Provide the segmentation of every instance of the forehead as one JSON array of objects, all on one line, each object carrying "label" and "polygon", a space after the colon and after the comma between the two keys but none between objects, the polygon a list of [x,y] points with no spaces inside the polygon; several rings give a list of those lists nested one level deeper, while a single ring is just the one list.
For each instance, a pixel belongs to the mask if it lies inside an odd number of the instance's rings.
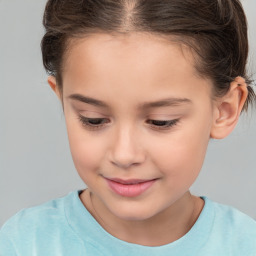
[{"label": "forehead", "polygon": [[107,88],[119,95],[126,93],[135,94],[131,89],[136,89],[137,95],[145,95],[149,92],[157,94],[162,97],[166,90],[179,91],[186,89],[188,94],[194,90],[192,86],[200,82],[209,85],[209,82],[199,77],[195,68],[193,54],[189,48],[173,40],[142,33],[134,33],[127,35],[121,35],[97,34],[91,35],[85,38],[77,39],[70,43],[69,50],[66,55],[63,74],[63,90],[68,92],[74,89],[78,90],[82,93],[85,88],[87,92],[98,90],[98,94],[102,92],[102,96],[107,97],[109,92],[104,90]]},{"label": "forehead", "polygon": [[165,65],[175,61],[187,69],[197,75],[197,73],[194,67],[194,59],[192,50],[185,45],[177,41],[175,37],[158,36],[147,33],[134,32],[129,34],[124,35],[120,34],[116,35],[100,33],[96,34],[92,34],[83,38],[71,39],[67,48],[68,49],[64,57],[64,71],[71,67],[74,62],[81,60],[86,56],[86,61],[92,68],[92,64],[95,67],[105,63],[110,64],[115,62],[113,61],[125,62],[129,65],[136,63],[138,67],[139,63],[145,67],[154,64],[154,70],[157,70],[157,64]]}]

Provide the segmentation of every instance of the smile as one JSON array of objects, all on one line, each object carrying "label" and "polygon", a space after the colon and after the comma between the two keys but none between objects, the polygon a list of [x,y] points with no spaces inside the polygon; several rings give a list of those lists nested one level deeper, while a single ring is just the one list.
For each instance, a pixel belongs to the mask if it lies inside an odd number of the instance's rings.
[{"label": "smile", "polygon": [[126,197],[135,197],[140,195],[146,191],[148,189],[155,183],[157,179],[149,180],[139,180],[135,179],[129,180],[113,179],[109,179],[105,178],[106,181],[111,190],[117,194]]}]

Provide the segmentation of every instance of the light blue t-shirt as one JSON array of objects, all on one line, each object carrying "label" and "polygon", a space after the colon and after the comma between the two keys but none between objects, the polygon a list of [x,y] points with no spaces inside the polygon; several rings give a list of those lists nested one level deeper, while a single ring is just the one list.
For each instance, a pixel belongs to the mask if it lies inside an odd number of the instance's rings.
[{"label": "light blue t-shirt", "polygon": [[66,196],[46,203],[42,205],[20,211],[8,221],[5,224],[0,231],[0,256],[88,256],[86,255],[94,256],[129,256],[133,255],[144,256],[165,256],[169,255],[180,256],[256,256],[256,222],[251,218],[231,207],[216,203],[205,197],[202,197],[206,203],[198,219],[194,225],[186,235],[174,242],[161,246],[152,247],[129,243],[121,240],[113,236],[104,230],[85,207],[80,200],[79,195],[80,191],[75,191],[70,193]]}]

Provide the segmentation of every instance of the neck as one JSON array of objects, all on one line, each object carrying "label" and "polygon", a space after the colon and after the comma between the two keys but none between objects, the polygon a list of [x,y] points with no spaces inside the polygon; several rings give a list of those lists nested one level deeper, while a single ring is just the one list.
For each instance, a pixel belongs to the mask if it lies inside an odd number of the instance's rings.
[{"label": "neck", "polygon": [[96,196],[91,193],[91,197],[89,189],[87,189],[80,195],[81,199],[85,206],[100,225],[110,234],[117,238],[127,242],[148,246],[159,246],[173,242],[185,235],[191,228],[194,224],[199,216],[204,204],[203,200],[197,197],[191,195],[189,191],[169,207],[155,216],[145,220],[127,220],[121,219],[111,213]]}]

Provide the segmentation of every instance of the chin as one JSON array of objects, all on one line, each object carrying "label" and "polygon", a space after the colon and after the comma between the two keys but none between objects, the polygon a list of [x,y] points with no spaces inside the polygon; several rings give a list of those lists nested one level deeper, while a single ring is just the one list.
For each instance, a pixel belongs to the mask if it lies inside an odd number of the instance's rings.
[{"label": "chin", "polygon": [[131,207],[123,208],[120,206],[119,206],[113,211],[111,211],[112,213],[113,214],[120,219],[128,221],[143,221],[149,219],[154,216],[154,213],[152,211],[152,209],[144,209],[140,207],[139,208],[135,207]]}]

